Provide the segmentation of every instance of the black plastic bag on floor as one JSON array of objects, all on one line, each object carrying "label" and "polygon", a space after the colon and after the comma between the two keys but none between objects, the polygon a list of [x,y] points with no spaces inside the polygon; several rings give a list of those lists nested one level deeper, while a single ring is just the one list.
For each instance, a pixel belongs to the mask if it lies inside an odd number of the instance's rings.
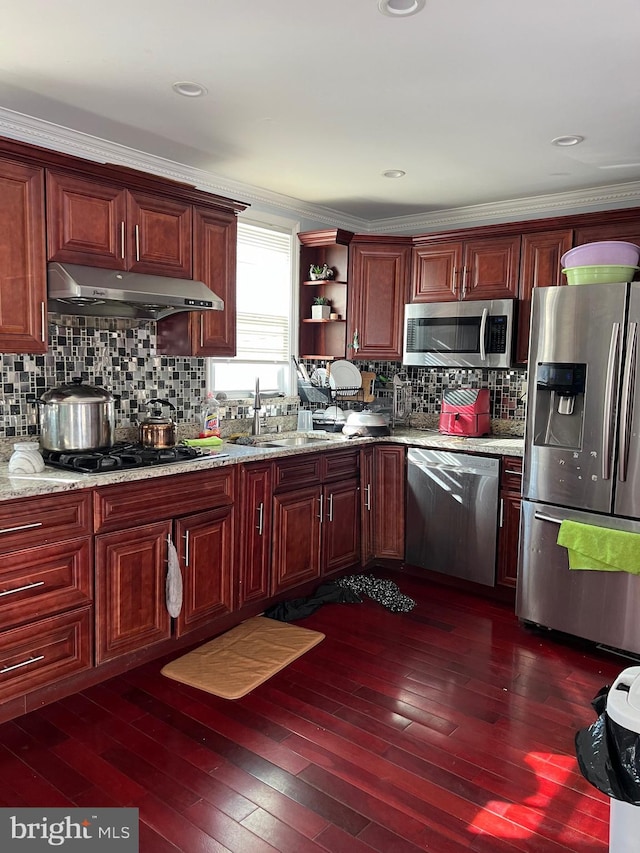
[{"label": "black plastic bag on floor", "polygon": [[361,603],[362,599],[351,590],[343,588],[333,581],[329,581],[318,586],[311,596],[278,603],[265,610],[263,616],[285,622],[304,618],[310,615],[325,603]]},{"label": "black plastic bag on floor", "polygon": [[606,702],[610,687],[606,686],[602,688],[591,703],[599,717],[593,724],[577,732],[575,739],[576,755],[581,772],[586,779],[600,791],[615,799],[640,806],[640,735],[618,724],[610,718],[606,711]]}]

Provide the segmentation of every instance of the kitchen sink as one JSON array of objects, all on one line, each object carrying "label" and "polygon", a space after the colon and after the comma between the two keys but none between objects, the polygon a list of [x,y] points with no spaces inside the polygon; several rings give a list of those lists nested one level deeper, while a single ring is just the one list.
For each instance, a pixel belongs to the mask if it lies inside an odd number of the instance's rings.
[{"label": "kitchen sink", "polygon": [[296,447],[314,444],[328,441],[328,439],[324,437],[313,437],[303,434],[271,441],[263,443],[263,446],[272,447]]}]

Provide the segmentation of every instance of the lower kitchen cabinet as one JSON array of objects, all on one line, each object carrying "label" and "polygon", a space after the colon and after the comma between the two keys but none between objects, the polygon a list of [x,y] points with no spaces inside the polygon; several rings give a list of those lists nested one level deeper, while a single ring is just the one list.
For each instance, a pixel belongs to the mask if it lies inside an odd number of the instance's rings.
[{"label": "lower kitchen cabinet", "polygon": [[375,445],[374,450],[374,471],[373,528],[374,553],[376,558],[395,559],[403,559],[405,546],[405,491],[406,469],[406,448],[400,445]]},{"label": "lower kitchen cabinet", "polygon": [[92,645],[93,611],[91,605],[64,613],[37,620],[17,628],[0,632],[0,692],[3,703],[87,670],[92,666]]},{"label": "lower kitchen cabinet", "polygon": [[361,532],[361,563],[366,566],[373,558],[375,554],[374,549],[373,497],[374,483],[374,446],[363,447],[360,453],[360,487],[361,493],[360,510]]},{"label": "lower kitchen cabinet", "polygon": [[269,597],[271,593],[271,535],[272,513],[272,486],[271,463],[244,464],[240,479],[241,519],[242,528],[240,538],[238,569],[238,609],[249,602],[260,601]]},{"label": "lower kitchen cabinet", "polygon": [[88,669],[93,665],[93,546],[89,491],[0,502],[0,705]]},{"label": "lower kitchen cabinet", "polygon": [[522,470],[522,460],[518,457],[504,457],[502,461],[500,504],[500,525],[498,536],[497,580],[499,586],[515,588],[517,581],[517,575],[521,502]]},{"label": "lower kitchen cabinet", "polygon": [[358,563],[360,559],[360,507],[359,452],[352,449],[290,458],[275,464],[272,542],[272,577],[274,594]]},{"label": "lower kitchen cabinet", "polygon": [[173,529],[170,520],[96,536],[96,663],[100,663],[163,641],[171,637],[171,619],[165,605],[165,588],[167,565],[167,543]]},{"label": "lower kitchen cabinet", "polygon": [[320,577],[320,516],[322,497],[322,490],[319,484],[295,489],[274,496],[273,506],[272,557],[272,577],[274,594]]},{"label": "lower kitchen cabinet", "polygon": [[322,528],[321,571],[324,576],[358,563],[360,559],[360,509],[361,495],[358,478],[325,485],[322,497]]},{"label": "lower kitchen cabinet", "polygon": [[183,577],[183,603],[181,611],[176,619],[175,634],[181,636],[208,623],[215,618],[232,612],[234,603],[233,572],[233,515],[231,505],[176,519],[174,536]]}]

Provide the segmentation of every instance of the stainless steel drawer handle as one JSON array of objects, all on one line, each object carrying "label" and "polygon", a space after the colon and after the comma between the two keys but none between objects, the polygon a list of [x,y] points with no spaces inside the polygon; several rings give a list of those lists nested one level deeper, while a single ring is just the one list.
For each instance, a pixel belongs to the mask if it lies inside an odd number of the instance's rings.
[{"label": "stainless steel drawer handle", "polygon": [[12,665],[3,667],[0,671],[0,674],[4,674],[17,669],[37,662],[44,659],[44,655],[40,655],[38,656],[33,656],[30,658],[17,664]]},{"label": "stainless steel drawer handle", "polygon": [[9,533],[41,527],[43,523],[41,522],[8,528],[4,528],[0,529],[0,535],[3,534]]},{"label": "stainless steel drawer handle", "polygon": [[533,515],[535,519],[549,522],[560,525],[562,523],[562,519],[559,519],[545,515],[537,512]]},{"label": "stainless steel drawer handle", "polygon": [[41,581],[37,582],[33,582],[23,586],[0,592],[0,597],[6,596],[20,592],[37,587],[45,585],[45,581]]}]

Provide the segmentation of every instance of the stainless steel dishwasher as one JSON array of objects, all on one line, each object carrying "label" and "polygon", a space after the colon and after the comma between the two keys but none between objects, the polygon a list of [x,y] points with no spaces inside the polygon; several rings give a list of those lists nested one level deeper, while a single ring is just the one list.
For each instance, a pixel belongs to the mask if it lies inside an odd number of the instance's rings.
[{"label": "stainless steel dishwasher", "polygon": [[409,564],[491,586],[495,586],[499,493],[499,459],[469,454],[410,448],[408,452],[405,562]]}]

